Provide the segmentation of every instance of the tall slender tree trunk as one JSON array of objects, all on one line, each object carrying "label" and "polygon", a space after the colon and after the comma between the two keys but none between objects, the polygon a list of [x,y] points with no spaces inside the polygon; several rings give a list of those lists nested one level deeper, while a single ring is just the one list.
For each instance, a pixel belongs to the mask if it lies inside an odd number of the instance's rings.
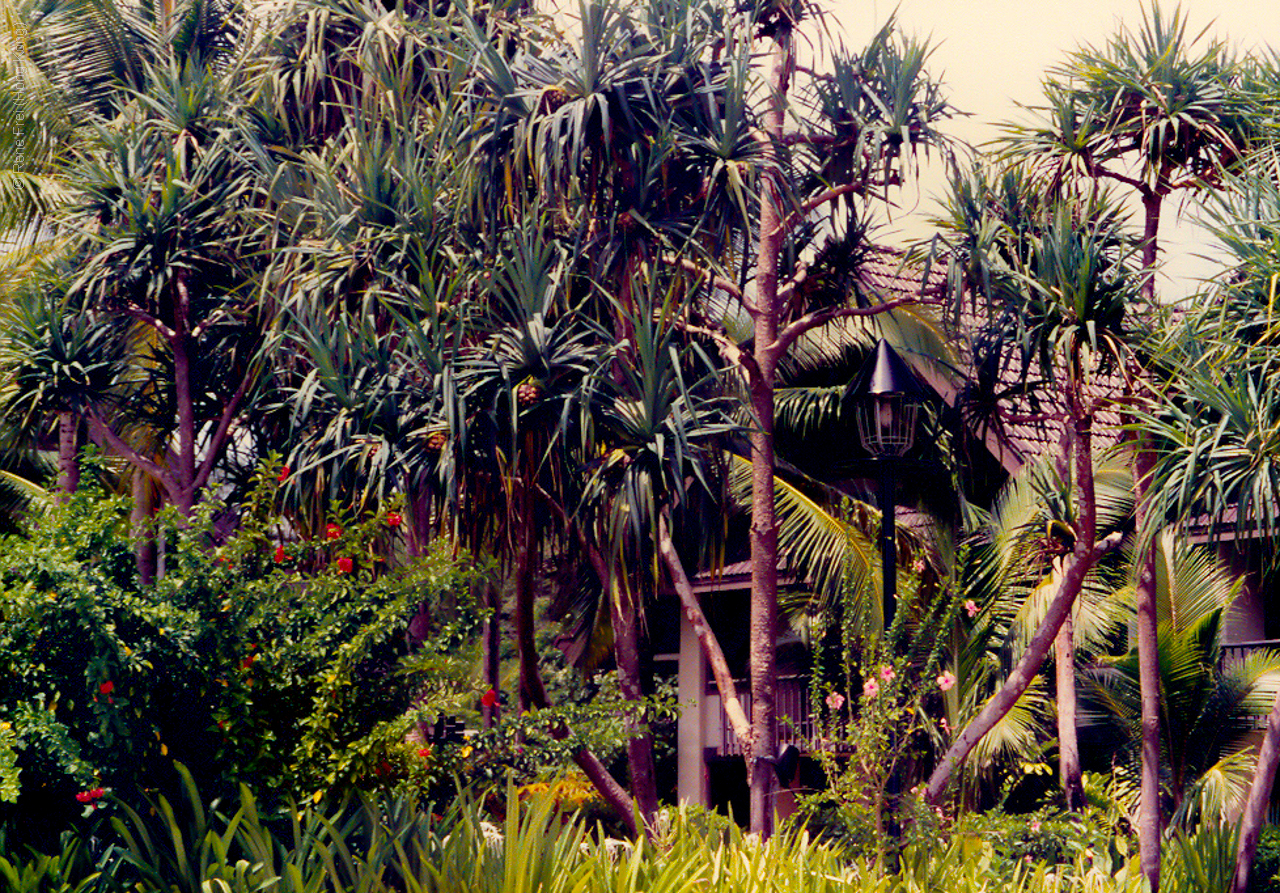
[{"label": "tall slender tree trunk", "polygon": [[77,491],[80,479],[80,470],[78,460],[79,432],[79,417],[72,411],[63,411],[58,413],[59,451],[59,468],[58,487],[61,492],[69,496]]},{"label": "tall slender tree trunk", "polygon": [[1060,774],[1066,807],[1069,811],[1080,812],[1084,806],[1084,796],[1077,728],[1077,701],[1075,679],[1073,624],[1072,616],[1068,614],[1055,639],[1055,657]]},{"label": "tall slender tree trunk", "polygon": [[[1156,544],[1153,535],[1148,542],[1139,543],[1137,558],[1137,578],[1135,587],[1138,660],[1141,706],[1141,780],[1138,831],[1141,868],[1152,893],[1159,890],[1161,842],[1161,822],[1159,796],[1160,737],[1160,689],[1156,589]],[[1141,532],[1147,528],[1148,494],[1155,458],[1140,437],[1134,461],[1135,495],[1137,510],[1137,528]]]},{"label": "tall slender tree trunk", "polygon": [[1076,467],[1077,513],[1074,548],[1062,567],[1055,571],[1056,592],[1052,598],[1045,617],[1000,691],[989,700],[974,718],[956,738],[931,775],[926,787],[925,800],[931,804],[938,804],[956,770],[976,745],[1014,706],[1040,670],[1062,626],[1069,616],[1087,573],[1098,557],[1098,545],[1096,541],[1096,509],[1090,427],[1087,420],[1075,419],[1073,425],[1072,452]]},{"label": "tall slender tree trunk", "polygon": [[174,334],[171,340],[171,348],[174,366],[174,382],[177,422],[176,489],[170,494],[175,506],[184,517],[189,517],[194,507],[195,493],[196,422],[192,386],[192,371],[188,340],[189,336],[190,301],[187,270],[179,270],[175,276]]},{"label": "tall slender tree trunk", "polygon": [[1257,764],[1240,823],[1235,871],[1230,893],[1246,893],[1252,864],[1256,851],[1260,833],[1266,821],[1267,812],[1280,760],[1280,691],[1275,698],[1259,753]]},{"label": "tall slender tree trunk", "polygon": [[516,484],[521,490],[521,540],[518,550],[515,570],[514,623],[520,679],[519,696],[521,709],[525,710],[548,702],[538,665],[535,622],[534,552],[533,509],[530,483],[527,479]]},{"label": "tall slender tree trunk", "polygon": [[[1141,700],[1142,758],[1139,824],[1138,830],[1141,867],[1152,893],[1158,893],[1160,876],[1161,822],[1159,807],[1159,768],[1160,752],[1159,707],[1160,700],[1156,611],[1155,536],[1138,543],[1135,560],[1138,571],[1135,590]],[[1162,197],[1159,191],[1149,189],[1143,194],[1144,232],[1142,259],[1145,275],[1141,293],[1149,308],[1153,308],[1155,300],[1155,273],[1158,256],[1158,234]],[[1133,462],[1138,530],[1146,529],[1147,493],[1155,459],[1145,438],[1138,435]]]},{"label": "tall slender tree trunk", "polygon": [[751,436],[752,480],[752,517],[750,531],[752,578],[750,638],[750,666],[752,701],[752,748],[748,768],[750,783],[750,829],[767,837],[772,833],[776,779],[773,767],[776,750],[776,675],[778,535],[774,485],[774,381],[776,369],[776,342],[781,311],[778,300],[779,266],[784,233],[783,192],[767,164],[775,158],[774,146],[782,140],[788,86],[794,61],[789,24],[779,23],[770,60],[769,83],[771,94],[763,123],[767,140],[765,174],[761,192],[760,231],[755,282],[755,373],[749,385],[757,425]]},{"label": "tall slender tree trunk", "polygon": [[[619,579],[611,589],[611,617],[614,635],[614,649],[619,675],[619,685],[623,698],[639,706],[645,702],[641,664],[638,603],[635,595]],[[649,729],[647,711],[632,708],[624,722],[628,734],[627,749],[632,793],[646,827],[653,828],[658,806],[652,735]]]}]

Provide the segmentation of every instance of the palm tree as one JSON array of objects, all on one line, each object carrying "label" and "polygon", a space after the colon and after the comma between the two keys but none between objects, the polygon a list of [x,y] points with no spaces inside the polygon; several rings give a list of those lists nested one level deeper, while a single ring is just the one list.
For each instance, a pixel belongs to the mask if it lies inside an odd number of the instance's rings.
[{"label": "palm tree", "polygon": [[[990,207],[961,236],[987,256],[970,262],[968,267],[991,272],[970,287],[985,285],[997,355],[1012,357],[1012,371],[1025,382],[1039,378],[1048,392],[1042,410],[1057,423],[1066,450],[1060,477],[1071,484],[1074,508],[1068,547],[1055,563],[1050,598],[1043,620],[1002,687],[952,743],[928,782],[926,797],[936,803],[964,757],[1016,702],[1031,682],[1067,619],[1090,569],[1104,553],[1119,545],[1119,532],[1098,538],[1092,419],[1109,398],[1095,390],[1096,377],[1111,369],[1122,369],[1127,360],[1127,310],[1136,299],[1139,288],[1129,249],[1106,202],[1092,201],[1044,208],[1038,219],[1006,221],[999,218],[1008,208]],[[1066,641],[1057,650],[1064,666],[1075,649]],[[978,241],[972,234],[994,228],[996,238]]]},{"label": "palm tree", "polygon": [[[662,276],[629,289],[636,310],[619,309],[632,336],[598,371],[589,390],[592,437],[585,454],[601,457],[591,461],[580,514],[586,548],[609,602],[615,652],[624,697],[642,702],[639,627],[645,618],[644,605],[658,594],[664,565],[693,621],[705,640],[710,633],[686,578],[685,564],[675,546],[672,530],[698,530],[704,554],[723,522],[716,520],[723,501],[723,439],[738,427],[732,422],[732,402],[715,374],[713,362],[677,326],[683,308],[670,294],[682,277],[668,274],[665,295]],[[652,745],[643,716],[632,717],[629,751],[633,788],[643,818],[651,826],[658,806],[653,782]],[[713,637],[706,644],[727,705],[738,703],[724,660]],[[744,732],[742,711],[728,708],[740,735]]]},{"label": "palm tree", "polygon": [[[1206,519],[1212,539],[1234,530],[1237,536],[1252,537],[1273,528],[1279,510],[1275,495],[1280,489],[1280,467],[1271,433],[1280,414],[1275,385],[1280,362],[1273,345],[1273,289],[1279,257],[1274,222],[1280,212],[1280,195],[1274,158],[1267,158],[1223,195],[1215,210],[1218,235],[1235,264],[1212,290],[1202,312],[1193,314],[1168,340],[1161,362],[1179,370],[1179,387],[1164,403],[1151,408],[1141,418],[1150,431],[1156,459],[1151,473],[1151,525]],[[1258,757],[1253,782],[1242,816],[1233,893],[1244,891],[1280,758],[1280,700],[1277,696]]]},{"label": "palm tree", "polygon": [[[1221,665],[1221,638],[1225,615],[1243,580],[1232,578],[1207,549],[1189,547],[1171,537],[1163,537],[1158,556],[1159,661],[1162,697],[1161,725],[1162,751],[1167,755],[1162,767],[1163,786],[1172,826],[1186,829],[1204,820],[1224,821],[1238,811],[1249,785],[1251,745],[1257,721],[1280,688],[1280,655],[1256,650],[1238,663]],[[1141,757],[1141,699],[1136,648],[1121,656],[1102,662],[1090,685],[1095,714],[1116,731],[1112,763],[1132,769],[1126,777],[1138,777]]]},{"label": "palm tree", "polygon": [[[1154,1],[1139,32],[1121,31],[1102,49],[1087,48],[1074,53],[1046,84],[1046,104],[1039,124],[1011,128],[1009,153],[1040,167],[1053,185],[1076,191],[1111,184],[1130,190],[1142,204],[1142,265],[1145,276],[1143,299],[1154,307],[1160,219],[1165,199],[1181,190],[1192,192],[1221,188],[1223,173],[1243,160],[1262,133],[1248,68],[1234,59],[1221,42],[1200,43],[1203,33],[1192,34],[1180,9],[1167,17]],[[1147,696],[1144,711],[1148,753],[1144,765],[1144,804],[1140,830],[1143,872],[1154,892],[1159,885],[1158,744],[1158,709],[1153,546],[1147,544],[1136,593],[1138,605],[1137,629]],[[1134,463],[1135,484],[1143,494],[1149,489],[1152,458],[1139,440]],[[1138,515],[1146,517],[1145,499],[1139,499]]]}]

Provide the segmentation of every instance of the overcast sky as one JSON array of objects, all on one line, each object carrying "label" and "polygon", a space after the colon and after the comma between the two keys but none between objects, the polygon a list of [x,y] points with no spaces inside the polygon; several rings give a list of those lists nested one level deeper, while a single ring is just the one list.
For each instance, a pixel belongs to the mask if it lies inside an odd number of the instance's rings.
[{"label": "overcast sky", "polygon": [[[850,48],[862,46],[897,8],[898,24],[910,34],[928,38],[935,48],[929,69],[944,80],[953,105],[973,116],[948,127],[948,131],[976,143],[994,136],[997,122],[1018,117],[1017,103],[1034,104],[1039,100],[1041,79],[1048,68],[1064,60],[1068,52],[1085,44],[1100,47],[1123,25],[1136,32],[1142,27],[1144,5],[1137,0],[899,0],[826,0]],[[1280,0],[1187,0],[1182,5],[1192,35],[1208,27],[1206,38],[1217,36],[1239,51],[1268,51],[1268,45],[1280,46]],[[1207,239],[1191,227],[1166,225],[1170,277],[1161,287],[1170,297],[1193,289],[1195,278],[1210,274],[1213,265],[1190,256],[1208,250]],[[921,215],[935,206],[930,195],[940,189],[937,177],[924,184],[922,195],[906,194],[901,199]],[[1164,11],[1172,13],[1173,3],[1164,3]],[[906,227],[911,232],[919,231],[920,224]]]}]

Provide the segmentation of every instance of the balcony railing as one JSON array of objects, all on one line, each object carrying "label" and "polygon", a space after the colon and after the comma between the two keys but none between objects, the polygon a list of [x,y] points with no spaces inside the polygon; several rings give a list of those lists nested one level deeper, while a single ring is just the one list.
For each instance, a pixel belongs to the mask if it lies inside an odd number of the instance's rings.
[{"label": "balcony railing", "polygon": [[1267,639],[1244,642],[1232,643],[1221,646],[1219,665],[1224,668],[1240,664],[1252,651],[1267,649],[1280,651],[1280,639]]},{"label": "balcony railing", "polygon": [[[810,691],[807,677],[779,677],[775,698],[775,708],[778,719],[778,745],[786,743],[794,744],[802,751],[808,751],[814,738],[814,724],[810,708]],[[719,750],[721,756],[742,755],[741,746],[726,716],[721,712],[721,746]],[[751,698],[748,681],[736,681],[740,700],[747,716],[751,717]]]}]

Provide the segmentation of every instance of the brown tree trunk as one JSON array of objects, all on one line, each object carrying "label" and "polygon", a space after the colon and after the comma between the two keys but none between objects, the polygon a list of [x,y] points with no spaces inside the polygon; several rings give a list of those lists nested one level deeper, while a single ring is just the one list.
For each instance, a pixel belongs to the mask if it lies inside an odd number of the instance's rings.
[{"label": "brown tree trunk", "polygon": [[[594,753],[584,746],[574,751],[572,758],[587,776],[601,796],[613,809],[632,837],[637,837],[642,833],[648,835],[651,828],[638,826],[636,819],[636,805],[623,786],[617,781]],[[531,671],[535,679],[532,687],[535,699],[531,706],[542,710],[550,706],[540,675],[540,671],[535,661],[532,665]],[[556,723],[549,731],[556,740],[563,740],[569,737],[571,731],[562,723]]]},{"label": "brown tree trunk", "polygon": [[1069,811],[1080,812],[1084,807],[1084,796],[1077,730],[1077,703],[1075,681],[1073,622],[1069,612],[1055,638],[1055,658],[1060,775],[1066,807]]},{"label": "brown tree trunk", "polygon": [[58,412],[59,446],[59,467],[58,488],[64,494],[70,495],[77,491],[80,479],[80,470],[78,462],[79,418],[75,413],[68,411]]},{"label": "brown tree trunk", "polygon": [[618,580],[611,588],[610,603],[614,637],[614,651],[618,669],[620,690],[623,698],[638,706],[629,710],[624,722],[628,734],[627,749],[632,793],[647,828],[653,828],[658,806],[656,780],[653,757],[653,739],[649,729],[646,711],[638,709],[645,699],[642,679],[639,626],[639,613],[636,597]]},{"label": "brown tree trunk", "polygon": [[661,557],[668,570],[671,580],[713,674],[725,713],[744,754],[752,751],[752,728],[744,710],[722,649],[710,626],[693,590],[670,535],[666,516],[659,519],[659,549]]},{"label": "brown tree trunk", "polygon": [[[776,675],[778,535],[774,485],[774,379],[777,359],[774,344],[778,335],[781,310],[778,299],[779,265],[784,234],[783,194],[773,174],[766,173],[761,192],[760,230],[755,281],[755,373],[749,385],[757,426],[750,436],[752,465],[752,517],[750,529],[752,576],[750,635],[750,667],[752,702],[752,748],[748,766],[750,785],[750,830],[766,837],[772,833],[776,778],[772,762],[776,755]],[[770,58],[769,88],[771,94],[763,123],[767,141],[766,162],[774,157],[773,147],[782,139],[789,80],[794,61],[789,25],[784,22],[778,25]]]},{"label": "brown tree trunk", "polygon": [[[1159,890],[1161,847],[1161,823],[1159,796],[1160,736],[1160,691],[1156,589],[1156,546],[1154,534],[1148,541],[1139,543],[1136,557],[1138,573],[1135,588],[1138,661],[1141,704],[1141,781],[1138,829],[1141,868],[1152,893]],[[1155,458],[1140,437],[1134,461],[1135,494],[1137,510],[1136,526],[1140,532],[1147,529],[1148,491]]]},{"label": "brown tree trunk", "polygon": [[1088,420],[1075,420],[1073,424],[1073,455],[1076,467],[1077,517],[1073,552],[1065,561],[1065,567],[1055,571],[1057,591],[1050,603],[1045,617],[1000,691],[987,702],[977,715],[956,738],[931,775],[926,787],[925,800],[934,806],[938,804],[955,771],[976,745],[1012,708],[1038,673],[1063,624],[1069,616],[1087,573],[1097,559],[1096,526],[1096,510],[1091,449],[1091,433]]},{"label": "brown tree trunk", "polygon": [[1240,823],[1235,871],[1230,893],[1246,893],[1252,862],[1255,856],[1260,832],[1266,821],[1267,812],[1280,760],[1280,691],[1275,698],[1259,753],[1257,764]]},{"label": "brown tree trunk", "polygon": [[157,564],[156,532],[153,520],[155,508],[155,496],[152,483],[144,473],[135,468],[132,485],[133,505],[131,515],[131,535],[134,544],[135,562],[139,585],[146,586],[154,584]]},{"label": "brown tree trunk", "polygon": [[534,551],[535,547],[532,486],[528,477],[515,483],[521,492],[520,539],[515,570],[514,621],[520,680],[519,693],[521,711],[534,706],[547,703],[548,699],[541,677],[538,662],[535,622],[536,595],[534,583]]},{"label": "brown tree trunk", "polygon": [[174,381],[177,424],[176,489],[170,495],[174,505],[184,517],[189,517],[194,507],[195,497],[196,424],[192,388],[192,369],[188,349],[190,302],[186,271],[180,269],[175,276],[174,336],[170,340],[174,366]]}]

